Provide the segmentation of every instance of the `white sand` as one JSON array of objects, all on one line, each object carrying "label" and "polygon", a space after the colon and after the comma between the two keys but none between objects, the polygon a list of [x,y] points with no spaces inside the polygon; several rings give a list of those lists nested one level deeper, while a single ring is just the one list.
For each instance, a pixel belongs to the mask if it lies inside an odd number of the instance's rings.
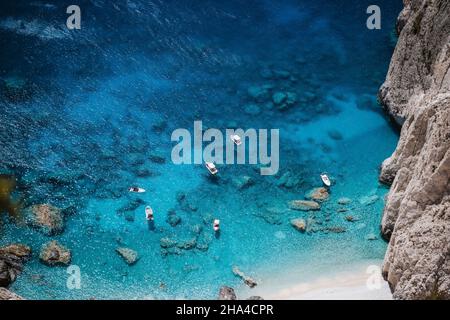
[{"label": "white sand", "polygon": [[302,282],[290,281],[288,273],[277,278],[267,279],[253,289],[244,288],[244,287],[238,289],[238,298],[245,298],[254,295],[258,295],[268,300],[272,299],[277,300],[391,300],[392,296],[387,283],[382,279],[377,266],[372,263],[368,262],[352,266],[350,266],[348,271],[340,272],[330,275],[323,275],[308,281]]}]

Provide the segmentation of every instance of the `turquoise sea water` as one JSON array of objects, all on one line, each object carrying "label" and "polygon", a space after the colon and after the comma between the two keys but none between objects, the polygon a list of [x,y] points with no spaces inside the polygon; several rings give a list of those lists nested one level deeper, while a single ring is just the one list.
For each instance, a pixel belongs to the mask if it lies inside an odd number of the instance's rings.
[{"label": "turquoise sea water", "polygon": [[[305,270],[304,280],[364,260],[377,260],[384,256],[386,245],[380,238],[369,242],[368,234],[378,235],[384,196],[388,190],[377,181],[379,164],[394,151],[398,135],[376,103],[376,92],[384,79],[394,44],[392,32],[402,1],[378,1],[382,11],[382,29],[370,31],[365,26],[367,1],[244,1],[170,1],[96,1],[81,1],[82,29],[70,31],[65,29],[65,6],[60,2],[30,5],[27,1],[1,4],[0,18],[1,66],[1,144],[0,173],[15,174],[18,181],[15,197],[22,199],[26,205],[49,203],[67,210],[64,234],[49,237],[25,226],[15,225],[6,219],[0,233],[0,245],[15,242],[25,243],[33,248],[33,257],[11,289],[29,299],[71,299],[216,298],[220,285],[239,287],[243,282],[231,272],[235,265],[258,281],[285,272],[297,264]],[[208,128],[278,128],[280,132],[280,172],[275,176],[261,176],[253,165],[220,165],[218,179],[211,179],[202,165],[174,165],[171,161],[171,132],[177,128],[193,129],[194,120],[201,120]],[[68,290],[66,267],[47,267],[38,261],[40,247],[53,238],[72,250],[72,264],[80,267],[82,289]],[[327,171],[334,180],[329,201],[322,203],[322,210],[312,213],[288,210],[289,201],[303,198],[310,189],[321,186],[319,173]],[[317,228],[344,227],[345,233],[322,232],[300,233],[289,224],[296,217],[314,218]],[[280,111],[271,102],[271,95],[277,91],[297,93],[297,100],[288,110]],[[141,260],[129,267],[114,251],[119,245],[137,250]],[[164,251],[159,244],[165,237],[182,243],[196,240],[195,248]],[[150,231],[144,216],[145,205],[151,205],[155,213],[155,229]],[[255,100],[247,90],[254,86],[270,86],[268,93]],[[249,175],[255,184],[239,191],[233,179]],[[353,199],[348,212],[338,212],[337,200],[342,197]],[[222,230],[219,238],[213,236],[211,218],[220,218]],[[173,209],[182,222],[173,228],[167,221],[168,212]],[[148,191],[135,196],[126,191],[130,185],[140,185]],[[292,186],[280,185],[283,175],[291,177]],[[246,112],[249,104],[257,104],[257,115]],[[358,219],[353,223],[344,219],[349,214]],[[377,199],[367,205],[368,198]]]}]

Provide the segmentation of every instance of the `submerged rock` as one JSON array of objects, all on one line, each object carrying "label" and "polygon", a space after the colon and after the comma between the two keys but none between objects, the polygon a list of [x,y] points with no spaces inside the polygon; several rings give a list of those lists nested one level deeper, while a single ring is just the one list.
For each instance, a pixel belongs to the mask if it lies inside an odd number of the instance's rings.
[{"label": "submerged rock", "polygon": [[177,242],[176,246],[180,249],[185,250],[189,250],[193,249],[197,246],[197,242],[196,238],[192,238],[187,240]]},{"label": "submerged rock", "polygon": [[278,179],[277,184],[279,187],[283,187],[288,188],[288,189],[293,188],[300,184],[302,181],[300,177],[295,175],[290,171],[287,171]]},{"label": "submerged rock", "polygon": [[254,104],[249,104],[244,107],[244,112],[249,115],[257,115],[261,113],[261,109],[258,105]]},{"label": "submerged rock", "polygon": [[247,89],[247,92],[249,96],[250,97],[256,101],[258,101],[260,102],[265,100],[268,99],[269,95],[269,91],[271,88],[271,86],[265,85],[261,86],[252,86]]},{"label": "submerged rock", "polygon": [[327,200],[329,196],[328,190],[326,188],[322,187],[318,188],[315,188],[310,191],[306,194],[306,198],[309,199],[321,202]]},{"label": "submerged rock", "polygon": [[376,240],[378,239],[377,235],[373,234],[375,233],[371,233],[367,235],[366,238],[367,240],[371,241]]},{"label": "submerged rock", "polygon": [[297,219],[292,219],[290,222],[292,226],[296,229],[301,232],[305,232],[306,230],[306,221],[304,219],[300,218],[295,218]]},{"label": "submerged rock", "polygon": [[169,210],[168,214],[167,215],[167,220],[166,218],[167,223],[173,227],[174,227],[181,223],[181,217],[178,216],[174,210]]},{"label": "submerged rock", "polygon": [[294,200],[289,202],[289,208],[295,210],[305,211],[320,210],[320,206],[317,202],[309,200]]},{"label": "submerged rock", "polygon": [[349,198],[345,197],[342,197],[338,199],[337,203],[341,205],[347,205],[351,203],[353,201]]},{"label": "submerged rock", "polygon": [[155,155],[150,155],[149,158],[150,161],[157,164],[162,164],[166,163],[166,158],[160,155],[154,154]]},{"label": "submerged rock", "polygon": [[371,195],[369,196],[365,196],[360,198],[359,201],[361,205],[363,205],[368,206],[373,204],[379,200],[379,196],[377,195]]},{"label": "submerged rock", "polygon": [[27,209],[25,214],[27,222],[29,225],[36,228],[43,233],[50,236],[62,233],[64,230],[64,218],[62,213],[60,209],[48,204],[40,204],[38,205],[34,205]]},{"label": "submerged rock", "polygon": [[161,248],[166,248],[164,249],[175,247],[177,245],[177,241],[168,237],[165,237],[160,239],[160,244]]},{"label": "submerged rock", "polygon": [[245,189],[249,187],[254,184],[254,183],[253,179],[249,176],[241,176],[233,179],[233,183],[236,187],[236,188],[240,190]]},{"label": "submerged rock", "polygon": [[342,140],[343,138],[342,134],[339,131],[335,130],[329,130],[327,133],[329,137],[333,139],[334,140]]},{"label": "submerged rock", "polygon": [[55,240],[53,240],[42,247],[39,258],[41,262],[49,266],[64,265],[69,265],[71,260],[71,253],[68,249],[61,245]]},{"label": "submerged rock", "polygon": [[325,233],[342,233],[346,232],[346,228],[345,227],[337,226],[330,226],[322,229]]},{"label": "submerged rock", "polygon": [[226,286],[222,286],[220,289],[219,293],[218,300],[237,300],[237,298],[234,289],[230,287]]},{"label": "submerged rock", "polygon": [[0,248],[0,287],[6,287],[10,285],[17,277],[23,270],[23,265],[28,259],[31,255],[31,250],[29,247],[22,244],[12,244]]},{"label": "submerged rock", "polygon": [[139,256],[137,252],[136,251],[129,248],[124,247],[120,247],[116,249],[116,251],[123,259],[128,265],[132,265],[136,263],[139,259]]}]

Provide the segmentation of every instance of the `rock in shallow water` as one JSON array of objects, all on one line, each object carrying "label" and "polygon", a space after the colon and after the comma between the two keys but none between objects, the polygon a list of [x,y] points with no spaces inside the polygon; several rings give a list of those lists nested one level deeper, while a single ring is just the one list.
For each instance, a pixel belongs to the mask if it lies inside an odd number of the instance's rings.
[{"label": "rock in shallow water", "polygon": [[243,280],[245,284],[251,288],[253,288],[257,285],[256,281],[252,278],[243,273],[237,266],[233,266],[232,270],[233,274],[234,274],[239,277]]},{"label": "rock in shallow water", "polygon": [[303,219],[301,218],[297,218],[290,221],[291,225],[296,229],[301,232],[305,232],[306,230],[306,221]]},{"label": "rock in shallow water", "polygon": [[289,208],[294,210],[307,211],[320,210],[320,206],[317,202],[309,200],[294,200],[289,202]]},{"label": "rock in shallow water", "polygon": [[139,256],[137,252],[136,251],[129,248],[124,247],[120,247],[116,249],[116,251],[123,259],[128,265],[132,265],[136,263],[139,259]]},{"label": "rock in shallow water", "polygon": [[237,298],[234,289],[230,287],[226,286],[223,286],[220,288],[218,300],[237,300]]},{"label": "rock in shallow water", "polygon": [[60,244],[55,240],[44,245],[41,250],[39,258],[41,262],[49,266],[65,265],[69,265],[71,260],[71,251],[66,248]]},{"label": "rock in shallow water", "polygon": [[5,288],[0,287],[0,300],[24,300],[22,297],[12,292]]},{"label": "rock in shallow water", "polygon": [[0,287],[5,287],[10,285],[22,271],[23,267],[23,264],[27,261],[31,254],[31,249],[27,246],[20,244],[12,244],[7,246],[0,248]]},{"label": "rock in shallow water", "polygon": [[27,223],[31,226],[36,228],[43,233],[50,236],[62,233],[64,230],[64,217],[60,209],[48,204],[40,204],[38,205],[34,205],[30,207],[25,210],[25,216]]},{"label": "rock in shallow water", "polygon": [[328,190],[326,188],[322,187],[318,188],[315,188],[310,191],[306,194],[306,198],[309,199],[316,201],[320,201],[319,202],[327,200],[329,196]]}]

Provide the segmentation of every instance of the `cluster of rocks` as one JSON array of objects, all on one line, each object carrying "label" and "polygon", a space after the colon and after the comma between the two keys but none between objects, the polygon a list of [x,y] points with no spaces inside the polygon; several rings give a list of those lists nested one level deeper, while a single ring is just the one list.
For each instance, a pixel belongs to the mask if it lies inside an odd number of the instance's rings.
[{"label": "cluster of rocks", "polygon": [[31,256],[31,248],[25,245],[21,244],[12,244],[0,248],[0,287],[8,287],[11,283],[15,281],[18,275],[22,272],[24,264],[28,261]]},{"label": "cluster of rocks", "polygon": [[[218,300],[236,300],[238,299],[234,289],[232,287],[226,286],[222,286],[219,290]],[[265,300],[260,296],[252,296],[246,299],[247,300]]]},{"label": "cluster of rocks", "polygon": [[302,80],[301,93],[297,92],[301,89],[298,84],[299,76],[303,75],[283,69],[277,68],[264,68],[260,71],[261,83],[252,85],[247,88],[247,96],[251,102],[244,106],[244,112],[250,115],[258,115],[265,109],[283,111],[299,106],[301,108],[306,109],[312,104],[319,109],[324,107],[324,103],[320,100],[320,95],[316,92],[318,88],[315,84],[311,83],[310,79],[306,79]]}]

